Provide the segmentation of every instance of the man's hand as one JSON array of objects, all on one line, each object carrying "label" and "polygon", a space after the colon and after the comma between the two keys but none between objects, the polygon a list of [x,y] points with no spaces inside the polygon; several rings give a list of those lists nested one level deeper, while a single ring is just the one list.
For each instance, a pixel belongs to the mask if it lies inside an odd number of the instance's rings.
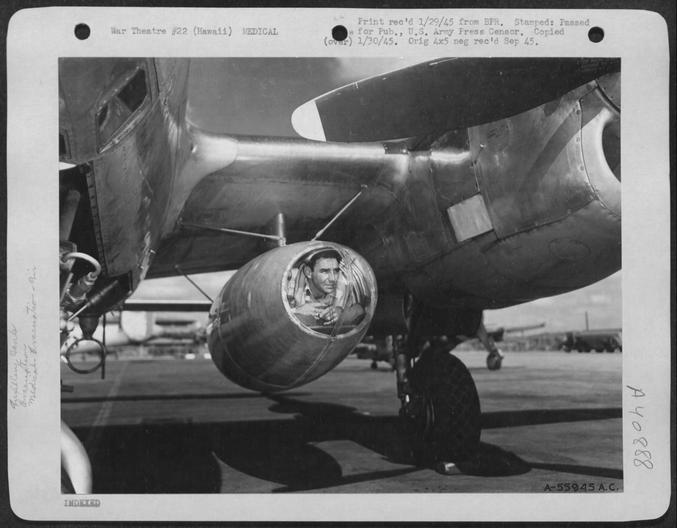
[{"label": "man's hand", "polygon": [[318,313],[317,317],[322,324],[326,326],[336,323],[344,310],[340,307],[336,306],[331,306],[326,309]]}]

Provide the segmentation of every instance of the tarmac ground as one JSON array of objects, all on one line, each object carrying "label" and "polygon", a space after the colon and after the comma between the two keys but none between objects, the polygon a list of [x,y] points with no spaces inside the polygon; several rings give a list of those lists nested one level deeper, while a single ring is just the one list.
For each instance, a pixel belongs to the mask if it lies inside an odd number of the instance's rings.
[{"label": "tarmac ground", "polygon": [[95,493],[240,493],[303,492],[310,493],[513,492],[574,491],[617,492],[623,489],[622,448],[622,353],[517,352],[506,354],[501,371],[486,370],[484,351],[461,351],[456,354],[469,367],[478,388],[482,412],[482,433],[479,453],[470,461],[458,464],[446,474],[413,464],[399,422],[394,372],[383,362],[373,371],[369,362],[350,356],[334,370],[310,384],[285,393],[264,395],[243,389],[224,378],[209,359],[180,360],[174,359],[107,360],[105,381],[98,372],[79,376],[62,364],[62,381],[75,389],[62,394],[62,417],[84,444],[92,462]]}]

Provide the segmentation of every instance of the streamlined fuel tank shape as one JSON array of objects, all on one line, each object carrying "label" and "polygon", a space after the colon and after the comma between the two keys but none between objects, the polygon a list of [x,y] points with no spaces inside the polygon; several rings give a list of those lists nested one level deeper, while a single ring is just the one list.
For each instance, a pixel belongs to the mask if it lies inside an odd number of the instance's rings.
[{"label": "streamlined fuel tank shape", "polygon": [[[208,343],[213,361],[225,376],[244,387],[265,392],[290,389],[309,382],[328,372],[347,356],[361,340],[367,331],[377,303],[376,280],[367,262],[355,252],[341,245],[320,242],[303,242],[271,250],[254,259],[240,269],[225,285],[211,311]],[[337,292],[330,301],[341,306],[341,316],[333,323],[323,321],[317,308],[308,306],[312,301],[298,307],[295,297],[306,295],[304,270],[309,266],[308,259],[323,252],[330,255],[334,252],[340,256],[339,271],[336,280]],[[321,305],[322,310],[330,306]]]}]

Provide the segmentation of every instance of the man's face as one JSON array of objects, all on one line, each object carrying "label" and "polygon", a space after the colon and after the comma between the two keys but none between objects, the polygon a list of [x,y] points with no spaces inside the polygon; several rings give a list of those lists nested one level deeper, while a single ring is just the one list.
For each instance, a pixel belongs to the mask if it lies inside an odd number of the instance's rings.
[{"label": "man's face", "polygon": [[337,281],[340,273],[338,260],[335,258],[319,258],[315,263],[313,270],[308,278],[316,290],[323,293],[325,295],[332,294],[336,291]]}]

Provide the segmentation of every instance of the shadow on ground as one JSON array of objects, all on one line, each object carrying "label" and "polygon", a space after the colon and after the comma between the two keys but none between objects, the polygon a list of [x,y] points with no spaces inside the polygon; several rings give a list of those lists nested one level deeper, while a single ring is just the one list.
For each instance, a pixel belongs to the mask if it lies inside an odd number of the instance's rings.
[{"label": "shadow on ground", "polygon": [[[426,469],[415,465],[404,433],[396,416],[371,416],[360,413],[351,407],[329,403],[303,401],[286,396],[270,395],[272,412],[292,415],[293,419],[208,423],[147,422],[139,425],[76,429],[75,433],[84,441],[88,438],[96,438],[96,446],[87,446],[94,470],[94,492],[99,493],[219,493],[221,488],[221,463],[243,473],[273,484],[274,491],[305,491],[394,477]],[[546,469],[584,475],[622,478],[622,472],[610,469],[556,464],[530,464],[513,453],[482,442],[477,454],[471,459],[455,464],[459,473],[481,477],[497,477],[524,474],[532,469]],[[482,415],[483,428],[491,428],[620,417],[620,409],[558,409],[552,410],[498,412]],[[380,454],[384,459],[402,466],[392,469],[345,476],[338,461],[314,444],[331,440],[349,440]]]}]

